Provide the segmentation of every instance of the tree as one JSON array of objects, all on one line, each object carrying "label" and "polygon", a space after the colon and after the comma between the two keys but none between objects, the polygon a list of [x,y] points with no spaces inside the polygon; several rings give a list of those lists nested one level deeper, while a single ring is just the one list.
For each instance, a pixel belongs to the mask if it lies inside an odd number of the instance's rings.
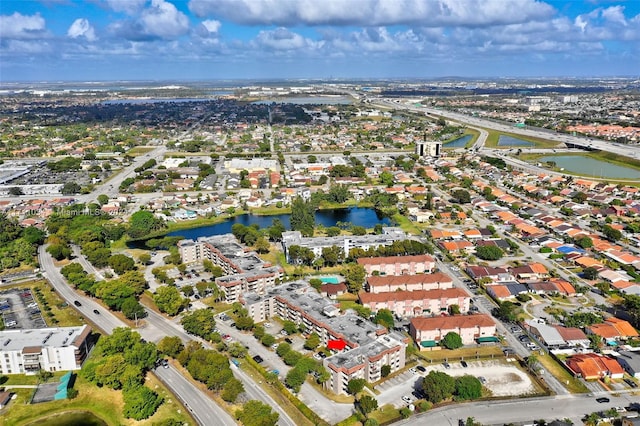
[{"label": "tree", "polygon": [[593,242],[591,238],[586,236],[576,240],[576,244],[580,247],[584,249],[587,249],[593,247]]},{"label": "tree", "polygon": [[123,254],[114,254],[109,257],[108,262],[109,266],[119,275],[120,275],[127,271],[135,269],[135,261],[130,257]]},{"label": "tree", "polygon": [[358,404],[360,409],[365,416],[374,411],[378,408],[378,404],[377,399],[369,395],[363,395],[358,402]]},{"label": "tree", "polygon": [[291,229],[296,230],[301,232],[303,236],[309,237],[313,235],[315,224],[315,216],[313,207],[309,202],[305,202],[301,197],[296,197],[292,202],[291,208],[292,212],[290,218]]},{"label": "tree", "polygon": [[236,328],[240,330],[249,330],[254,326],[254,322],[252,318],[247,315],[239,315],[235,322],[236,324]]},{"label": "tree", "polygon": [[345,265],[342,269],[341,273],[345,279],[345,282],[350,292],[355,294],[361,290],[366,276],[366,272],[363,266],[357,263],[353,263]]},{"label": "tree", "polygon": [[158,342],[157,347],[160,352],[165,355],[169,356],[173,358],[177,357],[178,355],[184,348],[182,341],[179,337],[175,336],[165,336]]},{"label": "tree", "polygon": [[137,386],[135,387],[125,389],[123,393],[124,402],[123,415],[128,418],[132,418],[135,420],[142,420],[148,418],[154,414],[163,401],[163,398],[154,391],[144,386]]},{"label": "tree", "polygon": [[238,342],[234,342],[229,345],[228,350],[229,355],[230,355],[235,358],[244,358],[246,355],[248,351],[247,349],[242,343]]},{"label": "tree", "polygon": [[516,306],[512,302],[506,301],[502,301],[504,302],[499,303],[498,307],[493,309],[493,315],[502,320],[509,322],[513,322],[516,320],[516,316],[515,312]]},{"label": "tree", "polygon": [[39,229],[34,226],[29,226],[24,228],[22,232],[22,237],[28,244],[35,245],[41,245],[44,241],[46,236],[45,232]]},{"label": "tree", "polygon": [[286,354],[292,350],[290,344],[285,342],[281,343],[280,343],[276,349],[276,353],[279,357],[283,358]]},{"label": "tree", "polygon": [[428,375],[423,378],[422,384],[422,388],[427,400],[433,403],[437,403],[442,401],[451,397],[455,391],[455,380],[450,376],[444,372],[430,371]]},{"label": "tree", "polygon": [[269,347],[270,347],[276,343],[276,340],[274,336],[268,333],[265,333],[261,339],[261,342],[264,346]]},{"label": "tree", "polygon": [[8,191],[9,195],[14,196],[20,196],[24,195],[22,188],[18,187],[10,187]]},{"label": "tree", "polygon": [[151,259],[151,255],[147,253],[141,253],[138,257],[138,262],[143,265],[147,265],[150,263]]},{"label": "tree", "polygon": [[481,246],[476,248],[476,256],[481,259],[488,260],[492,261],[501,259],[503,257],[504,253],[500,247],[491,245]]},{"label": "tree", "polygon": [[407,407],[402,407],[399,411],[400,414],[403,419],[406,419],[410,417],[412,413],[412,411]]},{"label": "tree", "polygon": [[300,368],[294,367],[288,372],[285,378],[285,382],[287,386],[296,392],[299,392],[300,388],[305,381],[306,380],[307,372]]},{"label": "tree", "polygon": [[453,305],[450,305],[448,310],[450,315],[457,315],[461,314],[459,305],[455,304],[451,304]]},{"label": "tree", "polygon": [[198,309],[182,317],[181,324],[186,332],[196,335],[205,339],[210,339],[212,333],[216,326],[215,315],[213,311],[209,309]]},{"label": "tree", "polygon": [[309,335],[304,344],[304,348],[308,350],[315,350],[320,344],[320,338],[318,334],[314,332]]},{"label": "tree", "polygon": [[285,320],[284,322],[283,320],[283,330],[289,335],[295,334],[298,330],[298,328],[295,322],[289,320]]},{"label": "tree", "polygon": [[130,225],[127,232],[131,238],[142,238],[149,235],[154,232],[163,229],[165,225],[163,221],[157,218],[150,212],[141,210],[133,214],[130,219]]},{"label": "tree", "polygon": [[620,230],[616,229],[609,225],[604,225],[602,229],[604,236],[610,240],[615,241],[619,240],[622,238],[622,234]]},{"label": "tree", "polygon": [[240,393],[244,392],[244,388],[243,384],[239,380],[235,378],[231,378],[226,382],[220,395],[222,399],[228,402],[233,403],[237,398]]},{"label": "tree", "polygon": [[457,400],[467,400],[480,398],[482,395],[482,385],[478,378],[470,375],[465,375],[455,378],[455,395]]},{"label": "tree", "polygon": [[144,308],[135,297],[131,296],[123,300],[120,308],[123,314],[129,319],[139,319],[143,318],[147,315]]},{"label": "tree", "polygon": [[599,274],[598,270],[596,268],[592,267],[588,267],[583,269],[582,274],[583,278],[587,280],[594,280],[598,278]]},{"label": "tree", "polygon": [[463,346],[462,339],[460,335],[458,333],[454,332],[450,332],[446,334],[442,340],[442,345],[448,349],[452,350],[457,349]]},{"label": "tree", "polygon": [[388,309],[383,309],[378,310],[375,316],[374,322],[383,326],[390,330],[394,327],[394,317],[392,312]]},{"label": "tree", "polygon": [[391,366],[387,364],[384,364],[381,368],[381,376],[384,378],[388,376],[391,372]]},{"label": "tree", "polygon": [[259,237],[256,241],[254,245],[255,248],[258,253],[264,254],[269,252],[270,250],[270,245],[266,238],[262,237]]},{"label": "tree", "polygon": [[176,287],[168,286],[161,286],[156,291],[153,297],[154,302],[160,311],[166,313],[171,316],[176,315],[185,305],[185,300],[181,296],[179,291]]},{"label": "tree", "polygon": [[276,412],[272,412],[270,406],[256,400],[250,400],[244,404],[241,410],[236,411],[236,419],[240,420],[244,426],[275,426],[280,415]]},{"label": "tree", "polygon": [[366,384],[366,379],[357,378],[355,379],[351,379],[347,384],[347,392],[352,395],[356,395],[357,393],[361,392]]},{"label": "tree", "polygon": [[109,196],[105,194],[101,194],[97,196],[97,200],[100,205],[104,205],[108,203],[109,201]]},{"label": "tree", "polygon": [[66,182],[61,189],[61,193],[64,195],[71,195],[79,193],[81,191],[81,187],[78,183],[74,182]]},{"label": "tree", "polygon": [[470,203],[471,199],[471,197],[469,192],[465,190],[460,189],[452,192],[452,196],[455,201],[460,204]]},{"label": "tree", "polygon": [[379,176],[380,183],[388,187],[392,187],[395,180],[395,179],[394,175],[390,172],[386,171],[383,171]]}]

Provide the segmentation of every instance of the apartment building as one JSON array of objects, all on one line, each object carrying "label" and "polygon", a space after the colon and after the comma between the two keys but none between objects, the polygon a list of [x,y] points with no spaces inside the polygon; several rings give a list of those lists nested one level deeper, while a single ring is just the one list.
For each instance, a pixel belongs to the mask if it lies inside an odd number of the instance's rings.
[{"label": "apartment building", "polygon": [[455,332],[461,336],[463,344],[467,345],[473,343],[480,338],[495,337],[496,331],[496,324],[489,315],[481,314],[476,315],[464,315],[429,317],[418,317],[410,319],[410,334],[416,343],[424,347],[429,347],[436,346],[448,332]]},{"label": "apartment building", "polygon": [[376,312],[381,309],[389,309],[396,317],[400,318],[447,313],[451,306],[457,305],[460,313],[465,313],[469,311],[471,298],[465,291],[459,288],[406,291],[401,290],[381,293],[360,293],[359,296],[362,305],[370,308],[372,312]]},{"label": "apartment building", "polygon": [[364,267],[368,277],[375,274],[384,275],[392,275],[396,276],[403,275],[410,275],[432,273],[435,267],[435,262],[433,256],[424,255],[394,256],[359,258],[357,263]]},{"label": "apartment building", "polygon": [[351,249],[356,248],[360,248],[364,250],[373,249],[383,246],[388,246],[399,240],[403,240],[407,239],[407,234],[398,227],[383,227],[382,234],[376,235],[363,235],[359,236],[355,235],[328,237],[303,237],[299,231],[291,231],[283,232],[282,237],[282,247],[288,261],[292,262],[289,256],[289,248],[294,245],[310,249],[316,257],[321,256],[323,248],[340,247],[343,251],[344,258],[348,256]]},{"label": "apartment building", "polygon": [[87,325],[71,327],[0,331],[0,374],[35,374],[42,370],[53,372],[58,371],[79,370],[91,348],[91,328]]},{"label": "apartment building", "polygon": [[325,346],[332,342],[339,341],[345,347],[324,360],[324,365],[331,374],[331,378],[325,384],[326,388],[338,394],[345,394],[348,381],[354,378],[362,378],[373,383],[381,378],[381,367],[386,364],[390,365],[392,372],[403,368],[405,364],[405,351],[408,340],[403,336],[394,332],[389,333],[387,329],[351,313],[341,315],[333,301],[320,295],[306,281],[296,281],[270,288],[262,295],[251,293],[243,294],[240,300],[255,322],[262,322],[274,316],[305,326],[305,334],[317,333],[320,337],[321,344]]},{"label": "apartment building", "polygon": [[453,287],[453,281],[451,277],[441,272],[430,274],[407,275],[395,276],[371,276],[367,278],[366,287],[367,291],[371,293],[380,293],[400,291],[434,290],[437,289],[448,289]]},{"label": "apartment building", "polygon": [[239,300],[240,295],[246,292],[255,292],[262,295],[267,288],[275,285],[277,281],[282,278],[284,271],[280,266],[275,266],[263,261],[254,251],[249,251],[237,241],[233,234],[225,234],[213,237],[199,238],[195,240],[182,240],[178,242],[178,248],[184,263],[200,262],[206,259],[223,269],[226,275],[216,278],[215,282],[225,294],[225,301],[230,304]]}]

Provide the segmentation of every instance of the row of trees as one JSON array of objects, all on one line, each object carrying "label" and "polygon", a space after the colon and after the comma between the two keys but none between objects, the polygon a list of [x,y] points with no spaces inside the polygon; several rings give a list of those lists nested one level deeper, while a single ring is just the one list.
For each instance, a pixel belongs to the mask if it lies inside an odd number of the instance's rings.
[{"label": "row of trees", "polygon": [[461,376],[454,378],[443,372],[434,371],[430,371],[428,375],[424,377],[421,383],[421,388],[427,400],[432,403],[437,403],[452,398],[458,401],[477,399],[482,396],[482,384],[476,377],[468,375]]},{"label": "row of trees", "polygon": [[124,406],[123,411],[123,416],[137,420],[142,420],[151,417],[163,402],[163,398],[154,391],[144,385],[146,373],[153,367],[158,359],[158,351],[155,344],[142,341],[139,334],[127,328],[115,328],[112,335],[102,337],[95,348],[98,356],[87,362],[81,372],[87,380],[97,385],[123,391]]},{"label": "row of trees", "polygon": [[110,280],[97,281],[94,277],[87,274],[87,273],[79,263],[73,262],[61,268],[61,273],[71,285],[91,296],[99,298],[112,310],[121,311],[128,319],[143,318],[146,314],[145,310],[139,302],[138,298],[144,291],[147,287],[147,282],[139,271],[130,271],[123,273],[120,277]]}]

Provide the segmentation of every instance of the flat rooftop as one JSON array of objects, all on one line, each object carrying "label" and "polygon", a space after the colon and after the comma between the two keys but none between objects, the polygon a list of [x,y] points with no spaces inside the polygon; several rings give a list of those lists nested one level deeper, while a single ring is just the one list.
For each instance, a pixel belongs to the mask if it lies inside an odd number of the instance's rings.
[{"label": "flat rooftop", "polygon": [[87,333],[88,325],[72,327],[51,328],[20,330],[10,330],[0,331],[0,350],[5,351],[21,351],[27,347],[56,347],[73,346],[76,339]]}]

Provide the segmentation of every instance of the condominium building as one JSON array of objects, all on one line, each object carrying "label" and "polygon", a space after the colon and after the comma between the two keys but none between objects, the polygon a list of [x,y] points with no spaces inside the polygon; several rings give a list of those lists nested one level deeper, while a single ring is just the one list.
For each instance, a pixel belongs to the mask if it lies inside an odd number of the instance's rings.
[{"label": "condominium building", "polygon": [[287,260],[291,262],[289,255],[289,248],[294,245],[310,249],[316,257],[320,257],[324,248],[338,247],[342,249],[344,258],[348,256],[351,249],[360,248],[364,250],[375,249],[382,246],[390,246],[393,242],[407,239],[407,234],[399,228],[395,227],[383,227],[382,234],[370,235],[344,235],[332,237],[303,237],[299,231],[291,231],[283,232],[282,237],[282,244]]},{"label": "condominium building", "polygon": [[381,379],[381,367],[386,364],[390,366],[392,372],[403,368],[405,364],[405,350],[408,340],[403,336],[394,332],[389,333],[387,329],[360,317],[353,313],[340,314],[334,302],[320,295],[304,281],[296,281],[270,288],[262,295],[252,293],[242,294],[241,301],[255,322],[261,322],[275,316],[304,326],[305,334],[317,333],[323,345],[328,345],[330,341],[339,341],[344,348],[324,360],[324,365],[331,374],[331,378],[325,383],[325,387],[336,393],[346,393],[347,382],[354,378],[363,378],[371,383]]},{"label": "condominium building", "polygon": [[91,328],[87,325],[71,327],[0,331],[0,374],[35,374],[42,370],[53,372],[58,371],[79,370],[91,347]]},{"label": "condominium building", "polygon": [[463,290],[459,288],[444,289],[407,291],[402,290],[380,293],[360,293],[359,296],[362,305],[370,308],[372,312],[376,312],[381,309],[388,309],[395,315],[400,318],[447,313],[450,307],[454,305],[458,307],[459,313],[465,313],[469,311],[471,297]]},{"label": "condominium building", "polygon": [[453,287],[453,281],[451,277],[441,272],[430,274],[407,275],[395,276],[371,276],[367,278],[366,288],[369,293],[379,293],[401,291],[432,290],[439,289],[447,289]]},{"label": "condominium building", "polygon": [[450,332],[455,332],[461,336],[463,345],[471,344],[477,341],[481,342],[491,337],[495,338],[496,330],[496,325],[493,319],[489,315],[481,314],[475,315],[464,315],[429,317],[418,317],[410,319],[410,333],[416,343],[424,347],[430,347],[435,346]]},{"label": "condominium building", "polygon": [[215,282],[225,294],[226,303],[233,303],[239,300],[241,294],[247,292],[255,292],[262,295],[266,289],[276,284],[278,280],[282,278],[284,272],[282,268],[263,261],[255,252],[249,251],[237,241],[233,234],[226,234],[213,237],[202,237],[197,240],[182,240],[178,242],[179,251],[184,263],[200,262],[206,259],[222,269],[226,275],[216,278]]},{"label": "condominium building", "polygon": [[357,263],[364,267],[368,277],[375,274],[384,275],[413,275],[418,274],[431,273],[435,267],[435,262],[432,256],[424,254],[425,255],[394,256],[359,258]]}]

